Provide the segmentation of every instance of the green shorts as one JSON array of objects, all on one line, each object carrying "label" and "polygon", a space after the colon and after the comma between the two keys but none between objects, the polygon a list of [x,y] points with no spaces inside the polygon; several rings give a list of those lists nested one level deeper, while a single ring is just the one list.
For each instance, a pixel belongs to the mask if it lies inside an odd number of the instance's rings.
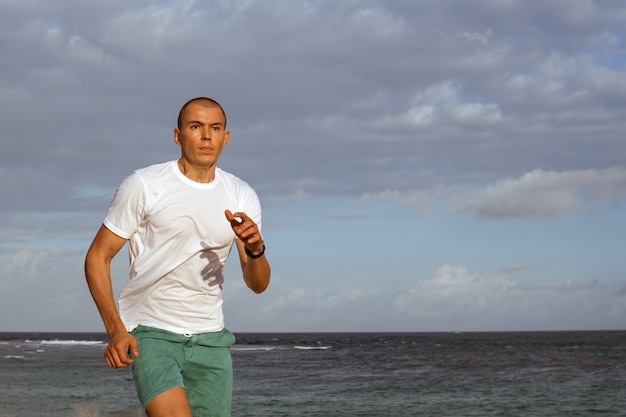
[{"label": "green shorts", "polygon": [[137,339],[139,356],[134,358],[133,371],[138,397],[144,409],[154,397],[172,388],[183,387],[186,392],[193,416],[230,416],[232,396],[233,375],[230,348],[235,342],[235,336],[226,329],[213,333],[204,333],[187,336],[140,325],[130,333]]}]

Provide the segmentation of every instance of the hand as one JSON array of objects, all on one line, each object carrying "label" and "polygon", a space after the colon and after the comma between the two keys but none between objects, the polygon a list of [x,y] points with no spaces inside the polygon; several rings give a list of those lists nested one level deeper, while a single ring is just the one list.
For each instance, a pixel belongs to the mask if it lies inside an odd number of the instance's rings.
[{"label": "hand", "polygon": [[242,212],[237,212],[233,214],[230,210],[226,210],[225,213],[227,220],[229,221],[234,232],[239,239],[251,253],[257,253],[262,251],[264,242],[263,241],[257,225],[252,219]]},{"label": "hand", "polygon": [[109,367],[114,368],[123,368],[129,366],[134,362],[133,358],[129,356],[129,352],[133,357],[139,356],[138,348],[136,339],[128,332],[117,333],[110,337],[108,346],[104,354],[105,359]]}]

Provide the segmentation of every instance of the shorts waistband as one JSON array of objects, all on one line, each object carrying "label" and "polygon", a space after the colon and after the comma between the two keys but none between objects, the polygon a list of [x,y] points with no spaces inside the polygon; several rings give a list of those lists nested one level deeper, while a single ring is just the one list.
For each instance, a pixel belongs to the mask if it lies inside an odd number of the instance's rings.
[{"label": "shorts waistband", "polygon": [[151,338],[162,340],[166,340],[171,342],[221,348],[230,348],[236,341],[234,334],[225,328],[219,331],[214,332],[191,334],[179,334],[165,330],[143,325],[138,325],[131,333],[134,337]]}]

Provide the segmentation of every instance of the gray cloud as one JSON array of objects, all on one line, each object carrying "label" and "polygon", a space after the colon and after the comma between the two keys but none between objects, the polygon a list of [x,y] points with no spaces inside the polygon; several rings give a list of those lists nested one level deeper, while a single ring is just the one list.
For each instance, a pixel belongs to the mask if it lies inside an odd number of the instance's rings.
[{"label": "gray cloud", "polygon": [[[81,258],[102,217],[117,184],[134,169],[179,156],[171,134],[180,105],[193,96],[208,95],[220,100],[228,114],[232,138],[219,163],[251,183],[268,206],[337,197],[363,197],[364,201],[413,206],[419,215],[443,209],[492,218],[563,215],[623,203],[626,117],[625,32],[626,9],[621,1],[555,0],[540,2],[480,0],[465,3],[439,0],[386,2],[375,0],[273,1],[271,8],[263,1],[238,0],[211,2],[126,1],[88,2],[76,0],[0,1],[0,196],[0,283],[3,289],[2,312],[11,312],[34,286],[38,301],[57,290],[69,297],[48,299],[74,308],[49,314],[49,322],[84,325],[86,318],[71,313],[84,310],[96,313],[82,286]],[[325,323],[345,307],[337,298],[279,283],[264,318],[298,305],[309,296],[328,307],[329,314],[311,318],[311,323]],[[340,293],[361,312],[376,304],[369,321],[383,329],[395,297],[356,288]],[[325,217],[359,218],[359,211],[341,209]],[[54,288],[34,283],[50,272],[59,280]],[[607,298],[617,316],[624,314],[623,302]],[[398,301],[407,312],[415,290]],[[505,278],[492,279],[490,288],[504,288]]]},{"label": "gray cloud", "polygon": [[423,191],[409,192],[388,189],[379,193],[367,193],[362,196],[364,201],[380,202],[416,208],[421,214],[428,214],[434,205],[443,203],[450,211],[469,212],[485,218],[512,218],[532,216],[540,216],[551,217],[600,209],[604,206],[624,203],[626,199],[626,170],[622,168],[608,168],[599,170],[580,170],[560,172],[537,170],[530,171],[515,179],[506,179],[478,187],[444,186]]},{"label": "gray cloud", "polygon": [[608,169],[606,170],[587,170],[564,172],[549,172],[538,170],[527,173],[515,180],[504,180],[477,191],[469,192],[456,200],[456,208],[462,211],[470,211],[484,217],[519,217],[533,215],[553,216],[571,213],[583,209],[598,208],[605,204],[615,203],[626,199],[626,169]]},{"label": "gray cloud", "polygon": [[[37,203],[53,208],[68,208],[74,188],[111,187],[136,167],[174,157],[178,151],[171,142],[171,131],[178,107],[189,97],[206,93],[220,99],[228,110],[235,139],[223,162],[246,177],[254,177],[262,194],[310,193],[314,195],[379,192],[394,184],[401,190],[420,190],[436,184],[451,184],[474,180],[493,181],[536,169],[557,170],[591,169],[617,165],[626,156],[617,138],[624,130],[626,101],[624,73],[618,70],[623,49],[622,8],[618,3],[551,2],[521,7],[517,2],[473,2],[471,7],[445,2],[387,4],[378,2],[278,2],[270,9],[257,2],[223,2],[211,9],[193,1],[174,5],[143,2],[90,5],[67,1],[55,6],[37,1],[5,4],[2,20],[3,57],[2,96],[2,192],[9,196],[6,208],[28,209]],[[31,197],[21,197],[25,188],[31,191]]]}]

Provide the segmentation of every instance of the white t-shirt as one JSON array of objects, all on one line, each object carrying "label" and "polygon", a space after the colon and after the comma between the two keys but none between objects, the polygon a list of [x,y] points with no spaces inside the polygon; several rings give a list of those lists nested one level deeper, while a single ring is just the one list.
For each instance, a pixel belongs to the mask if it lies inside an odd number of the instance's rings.
[{"label": "white t-shirt", "polygon": [[212,183],[197,183],[182,175],[175,160],[138,170],[126,178],[118,188],[104,220],[104,225],[116,235],[129,240],[130,279],[121,290],[118,300],[121,317],[129,332],[140,324],[183,334],[191,334],[218,331],[224,328],[222,301],[223,268],[236,236],[225,216],[225,210],[244,212],[261,227],[261,209],[257,195],[249,185],[240,179],[218,168]]}]

